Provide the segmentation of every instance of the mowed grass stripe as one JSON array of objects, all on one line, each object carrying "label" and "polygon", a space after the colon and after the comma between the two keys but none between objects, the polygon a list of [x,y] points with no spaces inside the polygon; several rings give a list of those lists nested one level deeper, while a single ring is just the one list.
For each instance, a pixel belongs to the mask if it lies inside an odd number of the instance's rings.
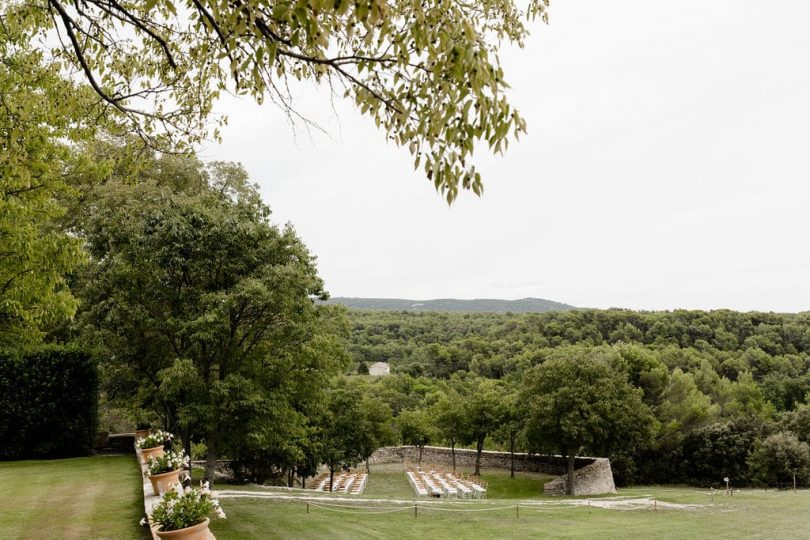
[{"label": "mowed grass stripe", "polygon": [[137,539],[148,538],[146,531],[137,524],[143,513],[141,486],[138,467],[133,456],[101,456],[71,459],[0,462],[0,538],[7,539]]}]

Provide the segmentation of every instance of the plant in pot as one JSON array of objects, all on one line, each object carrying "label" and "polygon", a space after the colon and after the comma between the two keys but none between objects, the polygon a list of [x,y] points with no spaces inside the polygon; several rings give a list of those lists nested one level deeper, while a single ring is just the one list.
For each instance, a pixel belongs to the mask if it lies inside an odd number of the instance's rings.
[{"label": "plant in pot", "polygon": [[143,438],[150,435],[151,429],[151,423],[147,421],[137,421],[136,424],[135,436],[136,440]]},{"label": "plant in pot", "polygon": [[143,438],[136,440],[135,446],[141,451],[141,459],[142,463],[146,464],[150,458],[155,458],[164,455],[164,445],[170,445],[173,438],[172,434],[161,430],[158,430]]},{"label": "plant in pot", "polygon": [[[206,482],[198,488],[184,488],[179,484],[173,485],[153,507],[151,515],[151,521],[158,526],[156,532],[159,538],[190,540],[207,540],[209,536],[209,515],[224,519],[226,517],[218,502],[212,495]],[[144,518],[142,525],[147,524]]]},{"label": "plant in pot", "polygon": [[150,479],[153,489],[155,495],[162,495],[167,492],[170,487],[180,482],[180,474],[189,464],[189,457],[185,455],[182,450],[178,452],[170,451],[166,452],[161,456],[149,458],[144,475]]}]

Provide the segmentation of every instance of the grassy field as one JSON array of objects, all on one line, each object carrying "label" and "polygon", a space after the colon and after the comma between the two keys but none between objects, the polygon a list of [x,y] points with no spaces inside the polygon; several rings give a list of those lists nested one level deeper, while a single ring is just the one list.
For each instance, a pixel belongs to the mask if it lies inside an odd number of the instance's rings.
[{"label": "grassy field", "polygon": [[113,456],[40,461],[0,462],[0,539],[142,539],[148,537],[138,523],[143,513],[142,491],[138,468],[133,456]]},{"label": "grassy field", "polygon": [[[373,499],[415,500],[401,466],[373,467],[365,496],[311,502],[308,514],[305,500],[276,500],[253,498],[222,498],[222,503],[229,519],[213,521],[211,529],[219,540],[287,538],[393,538],[402,539],[432,537],[461,539],[498,538],[706,538],[810,538],[810,520],[806,519],[810,501],[810,491],[789,492],[744,490],[731,497],[715,494],[713,500],[706,490],[692,488],[644,487],[621,490],[618,498],[602,498],[568,500],[541,495],[542,485],[549,477],[537,474],[520,474],[512,480],[505,471],[484,471],[483,476],[489,483],[489,499],[485,501],[432,503],[420,498],[417,516],[412,505],[369,501]],[[141,485],[132,456],[0,463],[0,539],[145,539],[147,532],[136,524],[142,514]],[[628,498],[640,501],[633,509],[601,508],[597,504],[613,505]],[[220,485],[219,489],[267,491],[259,487]],[[684,506],[667,509],[668,502]],[[354,500],[362,507],[346,507]],[[279,495],[301,495],[297,490]]]},{"label": "grassy field", "polygon": [[[503,538],[700,538],[704,537],[727,538],[810,538],[810,522],[807,518],[807,510],[810,506],[810,491],[788,492],[745,490],[729,497],[716,494],[712,500],[706,490],[691,488],[645,487],[620,490],[620,498],[650,499],[633,509],[599,508],[595,504],[612,504],[612,498],[592,498],[593,506],[587,506],[587,499],[579,498],[580,506],[565,503],[560,499],[541,495],[540,488],[548,478],[541,475],[520,474],[513,480],[503,471],[486,471],[483,475],[490,483],[489,500],[464,503],[449,503],[432,506],[423,498],[415,518],[412,505],[399,510],[391,503],[361,503],[364,508],[348,509],[343,501],[311,504],[308,514],[305,502],[245,498],[221,500],[229,519],[214,522],[211,527],[219,540],[254,538],[452,538],[456,539]],[[372,470],[365,498],[415,499],[403,472],[385,467]],[[677,509],[666,509],[666,502],[686,505]],[[518,518],[515,506],[520,505]]]}]

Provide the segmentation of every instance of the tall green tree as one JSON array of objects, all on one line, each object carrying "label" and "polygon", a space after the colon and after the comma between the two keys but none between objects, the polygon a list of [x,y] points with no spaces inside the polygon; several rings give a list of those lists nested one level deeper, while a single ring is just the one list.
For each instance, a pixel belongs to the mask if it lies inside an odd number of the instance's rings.
[{"label": "tall green tree", "polygon": [[364,427],[358,420],[362,414],[361,395],[349,389],[343,388],[335,388],[328,393],[327,406],[322,415],[319,422],[321,429],[320,434],[321,460],[328,467],[330,474],[330,492],[334,487],[334,475],[337,470],[352,468],[364,459],[364,445],[362,440]]},{"label": "tall green tree", "polygon": [[502,415],[500,424],[494,433],[495,438],[508,446],[510,454],[510,478],[515,478],[515,455],[516,447],[524,430],[525,422],[525,412],[519,394],[518,389],[512,388],[504,394],[501,406],[502,408]]},{"label": "tall green tree", "polygon": [[574,494],[574,479],[575,456],[582,452],[605,455],[617,450],[627,449],[651,438],[654,419],[648,407],[642,400],[643,391],[632,387],[624,374],[614,369],[608,359],[600,354],[589,354],[581,348],[566,348],[527,373],[520,397],[527,410],[526,437],[531,450],[559,453],[567,458],[567,494]]},{"label": "tall green tree", "polygon": [[418,461],[421,466],[423,448],[435,438],[436,432],[435,427],[427,411],[422,409],[402,411],[397,418],[397,423],[403,444],[414,446],[418,448]]},{"label": "tall green tree", "polygon": [[797,478],[803,480],[810,476],[810,445],[798,439],[794,434],[787,432],[779,432],[768,437],[757,444],[748,461],[751,468],[756,478],[765,483],[771,483],[780,482],[787,479],[791,479],[795,490],[797,483]]},{"label": "tall green tree", "polygon": [[479,476],[481,458],[486,438],[493,433],[501,426],[505,410],[503,404],[504,393],[501,382],[488,379],[476,379],[468,386],[464,399],[463,413],[465,418],[465,429],[462,433],[462,442],[475,444],[476,456],[474,474]]},{"label": "tall green tree", "polygon": [[454,389],[449,389],[446,393],[442,392],[435,403],[433,404],[432,411],[438,433],[451,447],[451,457],[453,473],[456,469],[456,461],[455,448],[457,443],[462,439],[464,434],[467,430],[467,419],[465,415],[463,397]]},{"label": "tall green tree", "polygon": [[[280,2],[249,0],[223,3],[210,0],[151,0],[144,2],[37,0],[7,5],[3,18],[20,20],[42,34],[41,47],[49,49],[83,77],[106,104],[128,118],[131,128],[152,142],[161,134],[189,142],[203,137],[216,100],[225,89],[253,96],[258,102],[269,101],[280,107],[292,119],[299,119],[289,81],[305,79],[328,85],[332,92],[344,94],[395,143],[408,149],[438,190],[451,202],[461,188],[482,192],[481,176],[470,161],[476,143],[486,144],[497,152],[506,149],[509,135],[525,131],[525,122],[505,97],[506,84],[497,49],[504,42],[522,45],[528,34],[526,21],[539,16],[545,20],[548,0],[517,2],[509,0],[395,2],[391,0]],[[44,37],[55,29],[63,38],[55,48]]]},{"label": "tall green tree", "polygon": [[720,407],[698,389],[691,374],[683,372],[680,368],[676,368],[672,373],[669,383],[661,395],[661,403],[656,409],[656,415],[661,424],[658,443],[671,447],[680,444],[684,436],[717,420],[720,414]]},{"label": "tall green tree", "polygon": [[211,186],[194,193],[179,192],[149,180],[133,187],[113,182],[97,187],[91,214],[83,230],[94,264],[83,280],[82,295],[88,309],[83,318],[92,336],[110,350],[110,368],[116,375],[135,382],[142,404],[158,411],[169,428],[180,432],[186,442],[196,439],[204,441],[208,449],[207,477],[212,475],[215,459],[222,454],[247,450],[245,444],[265,450],[295,438],[305,425],[309,408],[318,401],[330,377],[347,364],[340,335],[344,331],[341,315],[330,306],[317,305],[314,300],[327,297],[311,256],[290,226],[281,230],[269,223],[269,212],[240,168],[222,165],[209,180]]},{"label": "tall green tree", "polygon": [[381,399],[368,395],[363,395],[360,404],[360,414],[356,420],[357,424],[356,437],[360,447],[360,456],[365,463],[367,472],[370,472],[369,459],[374,452],[381,447],[395,444],[397,439],[397,433],[395,429],[391,410]]}]

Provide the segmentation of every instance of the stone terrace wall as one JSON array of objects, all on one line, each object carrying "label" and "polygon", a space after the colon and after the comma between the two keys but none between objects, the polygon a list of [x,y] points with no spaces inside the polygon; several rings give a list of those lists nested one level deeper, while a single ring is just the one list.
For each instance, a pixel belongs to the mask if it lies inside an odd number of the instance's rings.
[{"label": "stone terrace wall", "polygon": [[[575,461],[575,495],[594,495],[616,492],[609,460],[605,458],[577,457]],[[566,468],[565,457],[553,455],[531,455],[523,453],[515,453],[515,470],[525,472],[537,472],[555,475],[564,475]],[[419,449],[411,446],[381,447],[369,459],[370,464],[394,463],[408,461],[416,463],[419,457]],[[426,446],[423,450],[422,463],[448,465],[452,463],[451,448]],[[489,468],[510,469],[510,454],[506,452],[483,451],[481,459],[482,467]],[[474,466],[476,455],[475,450],[465,449],[456,449],[456,465],[467,468]],[[544,492],[551,494],[565,494],[566,477],[562,476],[544,485]]]}]

